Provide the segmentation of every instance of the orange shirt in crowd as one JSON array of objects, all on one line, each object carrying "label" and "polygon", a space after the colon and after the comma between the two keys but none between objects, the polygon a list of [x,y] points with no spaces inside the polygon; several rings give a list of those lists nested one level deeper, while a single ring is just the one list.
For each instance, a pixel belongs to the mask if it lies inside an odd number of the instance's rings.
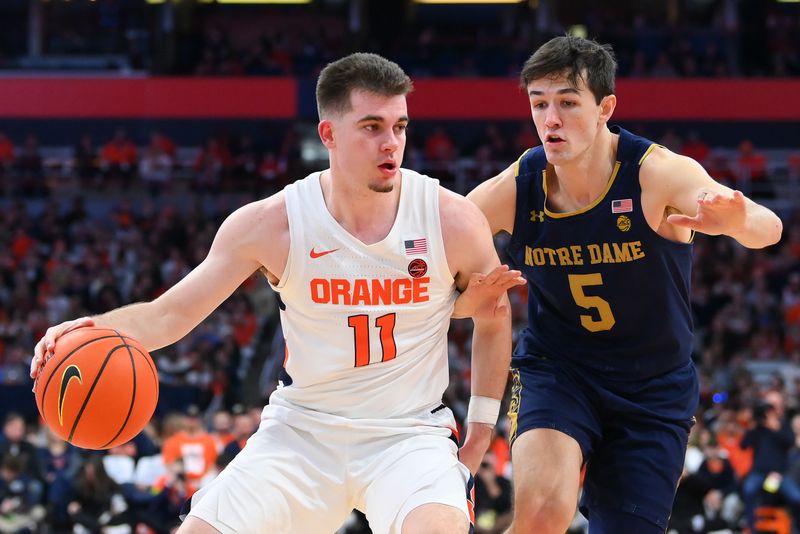
[{"label": "orange shirt in crowd", "polygon": [[183,430],[166,439],[163,444],[162,451],[164,462],[167,466],[178,459],[183,459],[184,469],[188,481],[199,481],[215,464],[217,457],[217,447],[214,439],[208,432],[192,436]]}]

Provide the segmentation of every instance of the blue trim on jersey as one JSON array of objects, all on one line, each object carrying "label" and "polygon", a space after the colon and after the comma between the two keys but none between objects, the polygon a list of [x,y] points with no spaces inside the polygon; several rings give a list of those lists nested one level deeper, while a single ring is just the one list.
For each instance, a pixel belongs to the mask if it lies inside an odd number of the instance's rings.
[{"label": "blue trim on jersey", "polygon": [[655,376],[687,364],[692,350],[692,322],[690,310],[691,245],[668,240],[658,235],[648,224],[642,211],[639,170],[642,158],[655,143],[613,126],[610,131],[619,135],[617,154],[618,169],[604,196],[585,209],[570,213],[551,214],[546,207],[546,157],[542,146],[527,151],[519,160],[514,230],[508,245],[508,254],[529,282],[528,326],[521,335],[514,354],[514,366],[519,367],[532,357],[539,356],[566,360],[580,368],[615,379],[632,380]]}]

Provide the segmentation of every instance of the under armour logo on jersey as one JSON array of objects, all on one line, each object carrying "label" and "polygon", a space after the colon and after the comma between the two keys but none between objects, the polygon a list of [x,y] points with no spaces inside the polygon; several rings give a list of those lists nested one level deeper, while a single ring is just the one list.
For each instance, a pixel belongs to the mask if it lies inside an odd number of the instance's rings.
[{"label": "under armour logo on jersey", "polygon": [[531,210],[531,216],[530,221],[533,222],[544,222],[544,211]]}]

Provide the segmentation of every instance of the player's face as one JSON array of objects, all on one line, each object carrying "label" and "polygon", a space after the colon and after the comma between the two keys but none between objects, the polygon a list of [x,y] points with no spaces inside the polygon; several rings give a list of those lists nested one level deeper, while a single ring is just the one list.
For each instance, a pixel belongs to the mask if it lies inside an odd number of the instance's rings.
[{"label": "player's face", "polygon": [[[377,192],[388,192],[392,190],[398,178],[406,141],[406,129],[409,120],[405,95],[385,96],[357,89],[351,93],[351,110],[343,115],[320,123],[320,135],[330,151],[332,167],[357,180],[363,180],[368,188]],[[330,136],[327,140],[324,126],[326,122],[330,123]]]},{"label": "player's face", "polygon": [[535,79],[527,87],[533,119],[548,160],[552,165],[564,165],[576,160],[589,151],[598,133],[610,117],[615,101],[614,95],[605,97],[601,103],[597,104],[595,97],[586,86],[584,80],[580,79],[577,87],[572,87],[564,76]]}]

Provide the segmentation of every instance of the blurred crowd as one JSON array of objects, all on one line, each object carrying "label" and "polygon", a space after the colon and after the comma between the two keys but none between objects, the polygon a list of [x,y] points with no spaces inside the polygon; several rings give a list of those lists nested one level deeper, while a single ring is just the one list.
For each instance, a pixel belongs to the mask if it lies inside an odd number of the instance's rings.
[{"label": "blurred crowd", "polygon": [[621,77],[732,77],[795,76],[800,74],[800,11],[796,3],[774,0],[691,0],[663,2],[563,2],[543,0],[491,6],[427,6],[407,0],[351,0],[317,1],[305,6],[221,6],[206,2],[162,2],[151,5],[141,2],[45,2],[32,12],[21,2],[0,5],[0,28],[5,36],[0,46],[0,69],[132,70],[164,75],[313,77],[331,60],[356,50],[379,52],[398,62],[412,77],[437,76],[517,76],[524,60],[543,42],[568,30],[613,45],[619,60]]},{"label": "blurred crowd", "polygon": [[[97,148],[87,135],[59,161],[45,163],[34,136],[16,142],[0,134],[4,202],[0,215],[0,387],[28,387],[30,350],[49,324],[157,297],[203,259],[222,219],[241,204],[274,191],[305,173],[294,131],[272,147],[258,147],[235,136],[217,136],[190,151],[161,132],[153,131],[144,147],[136,144],[121,129]],[[184,498],[215,476],[257,426],[260,408],[276,384],[283,349],[274,296],[260,273],[255,273],[240,289],[183,341],[153,353],[163,387],[190,388],[197,404],[160,414],[134,442],[102,454],[73,449],[52,436],[32,418],[7,413],[0,442],[0,532],[170,532]],[[785,234],[780,244],[763,251],[746,250],[727,238],[696,237],[692,296],[697,334],[694,355],[701,374],[701,401],[671,527],[678,534],[738,531],[747,515],[786,525],[800,501],[800,210],[783,211]],[[434,127],[407,152],[406,165],[443,178],[446,186],[465,191],[514,160],[523,147],[538,144],[528,127],[511,125],[512,136],[489,123],[472,146],[462,147],[445,128]],[[476,533],[501,533],[510,518],[512,474],[507,443],[508,420],[504,417],[477,477]],[[763,167],[763,183],[770,184],[773,162],[745,139],[740,147],[720,152],[693,135],[664,130],[658,141],[702,161],[715,177],[732,185]],[[445,400],[463,422],[469,396],[471,322],[460,320],[451,323],[449,342],[451,381]],[[526,323],[527,294],[522,290],[511,292],[515,333]],[[341,532],[368,533],[362,517],[355,513]],[[726,174],[719,174],[717,153],[724,153]],[[798,163],[789,155],[780,162],[786,169]],[[770,186],[764,195],[767,202],[779,200]],[[581,517],[576,515],[574,532],[583,532]]]},{"label": "blurred crowd", "polygon": [[[378,51],[401,65],[414,78],[429,76],[468,77],[516,77],[524,61],[539,45],[555,35],[575,31],[613,46],[619,61],[619,75],[625,77],[668,78],[683,77],[800,76],[800,8],[766,0],[726,0],[714,2],[663,3],[663,9],[613,7],[600,2],[586,6],[579,16],[564,12],[556,2],[540,1],[538,9],[532,11],[523,3],[515,9],[507,8],[478,16],[426,17],[422,9],[411,15],[408,10],[387,8],[390,14],[367,13],[363,25],[354,31],[352,19],[334,19],[309,16],[306,24],[294,24],[296,16],[283,28],[273,16],[257,17],[248,24],[260,22],[261,32],[239,32],[240,24],[233,25],[226,17],[207,17],[205,33],[186,52],[194,59],[180,66],[182,73],[210,76],[314,76],[329,61],[356,49]],[[390,37],[385,33],[385,24],[394,26]]]},{"label": "blurred crowd", "polygon": [[[291,126],[270,130],[269,139],[249,132],[237,133],[222,129],[208,135],[201,146],[185,146],[158,129],[152,129],[142,139],[133,139],[123,127],[116,128],[108,139],[96,139],[89,133],[82,134],[74,146],[41,147],[36,134],[29,133],[21,139],[13,139],[0,129],[0,191],[10,198],[26,199],[71,196],[77,191],[110,195],[145,190],[152,197],[186,191],[203,194],[236,193],[259,197],[276,192],[292,181],[324,165],[327,157],[317,139],[316,129],[302,122]],[[540,143],[529,121],[485,122],[466,130],[456,125],[417,123],[406,147],[404,166],[437,177],[451,189],[464,193],[517,159],[526,149]],[[800,181],[800,148],[762,149],[744,136],[735,147],[710,146],[695,130],[678,131],[670,127],[652,131],[644,124],[633,125],[633,130],[701,163],[715,179],[757,198],[779,198],[800,193],[796,190]]]}]

